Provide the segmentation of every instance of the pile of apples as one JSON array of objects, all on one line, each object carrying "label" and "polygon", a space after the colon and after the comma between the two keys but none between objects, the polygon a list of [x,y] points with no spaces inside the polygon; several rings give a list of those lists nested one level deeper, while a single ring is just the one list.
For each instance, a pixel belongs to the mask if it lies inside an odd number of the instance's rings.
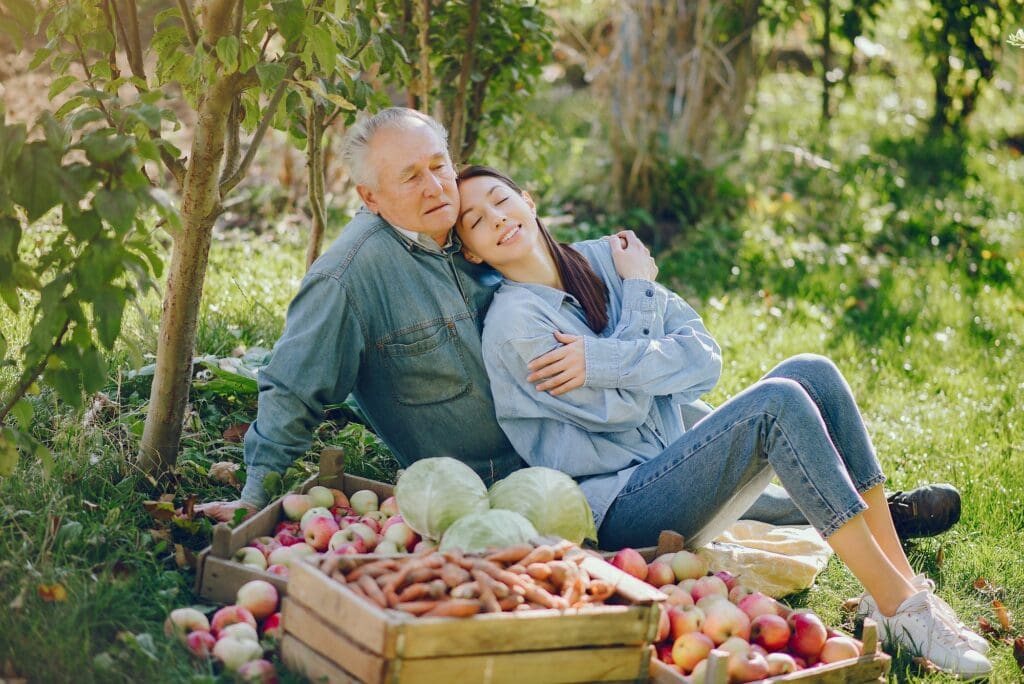
[{"label": "pile of apples", "polygon": [[711,574],[704,559],[688,551],[662,555],[648,565],[636,550],[627,548],[619,551],[611,561],[613,565],[661,590],[668,596],[663,606],[656,647],[658,658],[695,684],[704,683],[709,653],[714,649],[729,652],[728,669],[730,683],[749,682],[861,656],[862,644],[857,640],[828,629],[817,615],[807,610],[792,610],[770,597],[744,586],[737,577],[726,571]]},{"label": "pile of apples", "polygon": [[326,552],[344,555],[369,553],[398,554],[419,550],[425,542],[404,521],[398,510],[396,499],[392,496],[380,502],[377,494],[370,490],[359,490],[348,497],[338,489],[314,486],[305,494],[290,494],[283,497],[282,504],[285,519],[278,523],[274,536],[257,537],[236,553],[233,560],[285,577],[291,565],[304,556]]},{"label": "pile of apples", "polygon": [[221,663],[225,670],[235,673],[241,681],[274,684],[278,681],[275,666],[263,657],[265,649],[261,639],[268,640],[270,648],[281,635],[281,619],[278,590],[271,584],[262,580],[253,580],[238,588],[235,604],[223,607],[216,611],[211,619],[195,608],[179,608],[171,611],[165,622],[165,634],[169,637],[178,638],[197,659],[212,657]]}]

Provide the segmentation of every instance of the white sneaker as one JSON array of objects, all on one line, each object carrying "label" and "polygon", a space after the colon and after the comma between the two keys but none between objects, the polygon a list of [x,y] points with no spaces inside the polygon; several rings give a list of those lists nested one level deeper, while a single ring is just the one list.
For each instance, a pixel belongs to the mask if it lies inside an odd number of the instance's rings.
[{"label": "white sneaker", "polygon": [[[986,639],[971,630],[960,620],[951,606],[934,592],[935,582],[922,573],[917,575],[910,580],[911,585],[917,589],[927,591],[933,595],[941,616],[953,627],[972,649],[984,655],[988,653],[990,645]],[[867,617],[879,612],[873,598],[866,593],[861,596],[857,612],[859,617]]]},{"label": "white sneaker", "polygon": [[992,666],[985,656],[972,649],[953,626],[947,622],[933,594],[923,589],[906,600],[892,617],[882,616],[872,600],[870,617],[878,622],[887,642],[894,642],[927,659],[941,670],[957,675],[964,679],[976,679],[990,675]]}]

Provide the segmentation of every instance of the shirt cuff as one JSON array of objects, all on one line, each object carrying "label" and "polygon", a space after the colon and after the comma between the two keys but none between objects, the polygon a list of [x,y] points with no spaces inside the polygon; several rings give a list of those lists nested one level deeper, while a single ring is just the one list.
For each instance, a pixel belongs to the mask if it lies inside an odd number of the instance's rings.
[{"label": "shirt cuff", "polygon": [[629,279],[623,281],[622,300],[622,311],[657,311],[661,293],[652,281],[640,279]]},{"label": "shirt cuff", "polygon": [[617,386],[620,375],[620,366],[621,356],[617,340],[591,337],[588,336],[584,338],[585,366],[585,376],[584,386],[609,388]]},{"label": "shirt cuff", "polygon": [[272,472],[277,472],[269,468],[263,466],[251,465],[246,468],[246,480],[240,498],[244,502],[260,508],[265,507],[269,502],[269,498],[265,490],[263,483],[265,477]]}]

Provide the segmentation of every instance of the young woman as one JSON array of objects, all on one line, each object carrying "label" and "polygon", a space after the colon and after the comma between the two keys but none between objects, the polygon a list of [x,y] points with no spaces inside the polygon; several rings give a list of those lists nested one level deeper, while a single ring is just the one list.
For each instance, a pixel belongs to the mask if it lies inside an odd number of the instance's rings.
[{"label": "young woman", "polygon": [[775,474],[805,515],[867,589],[860,610],[887,628],[892,638],[946,670],[971,679],[989,673],[986,641],[966,629],[946,603],[933,594],[930,580],[913,572],[896,535],[883,491],[884,477],[847,382],[826,358],[806,354],[785,361],[758,382],[726,402],[687,431],[677,409],[713,388],[721,371],[720,349],[695,311],[678,296],[654,282],[658,270],[647,251],[631,232],[569,246],[556,243],[538,219],[532,198],[507,177],[490,168],[474,166],[460,173],[461,212],[456,227],[467,260],[488,263],[504,276],[485,320],[482,348],[500,423],[516,450],[529,464],[556,468],[576,478],[591,505],[604,549],[654,544],[660,529],[676,529],[695,547],[707,542],[744,512]]}]

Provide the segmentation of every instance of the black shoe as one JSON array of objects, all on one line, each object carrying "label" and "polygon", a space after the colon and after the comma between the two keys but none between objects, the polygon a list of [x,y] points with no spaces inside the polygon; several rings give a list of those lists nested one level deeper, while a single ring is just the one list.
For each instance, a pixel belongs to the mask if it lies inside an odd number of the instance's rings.
[{"label": "black shoe", "polygon": [[961,498],[957,489],[950,484],[933,484],[922,486],[907,492],[898,491],[887,496],[889,507],[897,534],[901,539],[934,536],[946,531],[959,521],[961,513]]}]

